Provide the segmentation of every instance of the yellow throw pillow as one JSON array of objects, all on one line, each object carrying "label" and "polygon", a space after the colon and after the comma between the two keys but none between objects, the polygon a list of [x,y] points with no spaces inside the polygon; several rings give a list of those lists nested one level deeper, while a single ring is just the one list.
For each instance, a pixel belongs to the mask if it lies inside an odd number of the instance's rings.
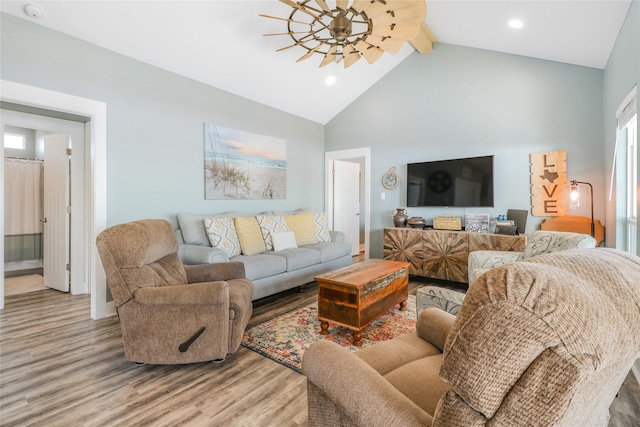
[{"label": "yellow throw pillow", "polygon": [[252,255],[264,252],[266,251],[265,243],[263,238],[261,229],[255,217],[239,217],[235,218],[235,225],[243,255]]},{"label": "yellow throw pillow", "polygon": [[284,217],[289,229],[294,232],[296,240],[297,246],[316,244],[318,243],[317,227],[314,218],[313,213],[301,213],[303,214],[289,215]]}]

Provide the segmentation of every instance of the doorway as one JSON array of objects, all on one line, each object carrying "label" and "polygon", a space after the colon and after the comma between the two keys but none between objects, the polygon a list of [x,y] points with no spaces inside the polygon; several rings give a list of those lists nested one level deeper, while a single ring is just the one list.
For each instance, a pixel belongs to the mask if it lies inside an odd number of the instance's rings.
[{"label": "doorway", "polygon": [[346,240],[352,244],[353,251],[351,255],[361,253],[361,248],[365,259],[369,259],[370,223],[370,147],[329,152],[325,153],[325,204],[330,225],[334,225],[334,229],[345,232]]},{"label": "doorway", "polygon": [[[72,220],[71,232],[79,241],[73,241],[71,245],[74,249],[71,258],[71,263],[84,268],[84,285],[91,295],[91,318],[96,319],[115,314],[114,303],[107,298],[106,278],[104,272],[100,266],[95,241],[97,234],[107,226],[106,189],[106,136],[107,124],[106,103],[80,97],[21,84],[1,79],[2,91],[0,98],[3,108],[7,105],[16,106],[22,111],[56,117],[74,115],[89,119],[84,125],[85,139],[79,145],[82,150],[81,155],[72,156],[72,161],[80,164],[73,170],[83,170],[86,180],[81,187],[78,179],[72,179],[72,210],[77,197],[84,197],[84,212],[75,212],[72,218],[80,216],[84,222]],[[0,240],[0,297],[0,309],[4,308],[4,241]],[[0,229],[4,233],[4,186],[0,186],[0,202],[1,206]],[[4,175],[4,164],[0,162],[0,176]],[[74,231],[78,224],[82,224],[81,228]],[[0,150],[4,156],[4,146]],[[72,290],[74,275],[72,270]],[[0,129],[5,127],[0,123]]]},{"label": "doorway", "polygon": [[[85,178],[83,156],[85,135],[83,123],[2,109],[3,133],[8,129],[21,129],[26,133],[31,130],[35,136],[35,143],[32,152],[34,157],[43,161],[44,165],[41,183],[40,205],[37,210],[41,211],[38,230],[42,233],[42,263],[44,274],[44,285],[49,288],[71,293],[75,295],[88,293],[86,270],[82,261],[84,250],[81,237],[76,235],[85,229]],[[30,208],[27,206],[4,205],[4,217],[8,219],[29,214],[20,210]],[[72,223],[69,218],[72,211],[77,212]],[[75,146],[75,153],[79,158],[74,161],[72,146]],[[82,246],[77,248],[71,246],[72,242]],[[6,180],[9,170],[5,170],[3,175]],[[73,169],[75,182],[70,179]],[[5,234],[11,234],[11,230],[5,230]]]}]

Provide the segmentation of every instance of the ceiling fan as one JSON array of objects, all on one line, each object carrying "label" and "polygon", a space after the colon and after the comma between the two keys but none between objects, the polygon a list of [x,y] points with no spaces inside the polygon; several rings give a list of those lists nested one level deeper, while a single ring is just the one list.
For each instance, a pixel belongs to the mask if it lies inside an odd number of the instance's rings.
[{"label": "ceiling fan", "polygon": [[419,0],[334,0],[335,7],[331,7],[326,0],[278,0],[292,8],[288,18],[259,14],[263,17],[287,22],[287,32],[268,34],[263,36],[289,36],[294,43],[277,50],[282,51],[299,45],[308,51],[295,62],[307,59],[315,54],[324,55],[319,67],[342,60],[346,69],[363,57],[371,65],[386,52],[396,54],[408,40],[421,53],[432,51],[432,43],[435,39],[424,23],[426,15],[426,1]]}]

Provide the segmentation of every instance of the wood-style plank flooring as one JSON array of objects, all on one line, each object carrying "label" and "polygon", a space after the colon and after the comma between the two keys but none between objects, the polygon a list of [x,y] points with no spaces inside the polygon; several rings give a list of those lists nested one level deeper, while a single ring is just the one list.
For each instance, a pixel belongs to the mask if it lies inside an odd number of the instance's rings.
[{"label": "wood-style plank flooring", "polygon": [[[115,317],[95,321],[89,318],[89,296],[76,296],[48,290],[6,297],[5,309],[0,314],[0,426],[307,426],[306,384],[304,376],[271,360],[243,347],[221,364],[205,363],[171,366],[137,366],[125,360],[118,321]],[[296,289],[255,303],[251,326],[290,310],[317,297],[317,286],[311,283],[300,294]],[[631,373],[613,405],[611,427],[640,426],[640,388]],[[411,293],[423,284],[412,281]]]}]

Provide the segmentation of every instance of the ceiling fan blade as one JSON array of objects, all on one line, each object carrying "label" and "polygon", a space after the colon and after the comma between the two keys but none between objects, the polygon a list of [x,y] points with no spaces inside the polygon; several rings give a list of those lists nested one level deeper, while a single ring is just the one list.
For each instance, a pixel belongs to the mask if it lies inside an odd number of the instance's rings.
[{"label": "ceiling fan blade", "polygon": [[371,3],[365,10],[365,12],[369,18],[374,19],[383,15],[389,14],[388,11],[398,12],[402,9],[406,9],[423,15],[423,21],[426,16],[426,2],[418,0],[386,0],[386,3],[378,2]]},{"label": "ceiling fan blade", "polygon": [[331,12],[331,9],[327,4],[325,0],[315,0],[316,3],[320,6],[323,11],[327,12]]},{"label": "ceiling fan blade", "polygon": [[412,40],[409,41],[413,46],[419,53],[424,54],[433,51],[433,43],[436,39],[427,26],[423,24],[417,36]]},{"label": "ceiling fan blade", "polygon": [[313,55],[322,45],[323,44],[318,44],[316,47],[310,50],[296,61],[296,62],[300,62],[307,59]]},{"label": "ceiling fan blade", "polygon": [[345,10],[345,12],[348,8],[348,0],[336,0],[336,7],[342,10]]},{"label": "ceiling fan blade", "polygon": [[273,33],[263,34],[263,36],[277,36],[284,35],[301,34],[308,34],[305,32],[286,32],[284,33]]},{"label": "ceiling fan blade", "polygon": [[290,22],[307,25],[311,25],[311,23],[301,21],[293,20],[288,18],[284,18],[267,15],[263,14],[259,14],[260,17],[263,17],[273,19]]},{"label": "ceiling fan blade", "polygon": [[299,45],[301,43],[294,43],[294,44],[286,46],[282,48],[277,49],[276,52],[278,52],[286,50]]},{"label": "ceiling fan blade", "polygon": [[302,12],[303,12],[319,20],[319,16],[308,10],[302,5],[298,3],[291,0],[279,0],[279,1],[288,5],[293,8],[298,9]]},{"label": "ceiling fan blade", "polygon": [[362,55],[369,64],[372,64],[380,58],[384,54],[383,50],[372,45],[362,40],[359,40],[355,47]]},{"label": "ceiling fan blade", "polygon": [[424,22],[426,15],[426,8],[423,10],[417,10],[414,8],[402,8],[395,11],[393,14],[387,13],[380,15],[372,19],[376,24],[381,25],[412,23],[420,23]]},{"label": "ceiling fan blade", "polygon": [[371,44],[381,49],[386,52],[393,54],[397,53],[404,46],[405,40],[393,38],[385,38],[375,35],[371,35],[367,37],[366,41]]},{"label": "ceiling fan blade", "polygon": [[354,0],[351,7],[359,13],[360,13],[371,4],[371,0]]},{"label": "ceiling fan blade", "polygon": [[330,63],[335,61],[336,56],[337,46],[335,45],[329,49],[321,63],[319,67],[323,67],[329,64]]},{"label": "ceiling fan blade", "polygon": [[411,40],[415,38],[420,30],[422,23],[405,24],[389,25],[376,25],[374,20],[374,25],[370,34],[382,37],[390,37],[398,39],[407,40]]},{"label": "ceiling fan blade", "polygon": [[360,55],[357,51],[352,44],[346,44],[343,48],[343,55],[344,67],[345,69],[351,66],[355,63],[360,59]]}]

